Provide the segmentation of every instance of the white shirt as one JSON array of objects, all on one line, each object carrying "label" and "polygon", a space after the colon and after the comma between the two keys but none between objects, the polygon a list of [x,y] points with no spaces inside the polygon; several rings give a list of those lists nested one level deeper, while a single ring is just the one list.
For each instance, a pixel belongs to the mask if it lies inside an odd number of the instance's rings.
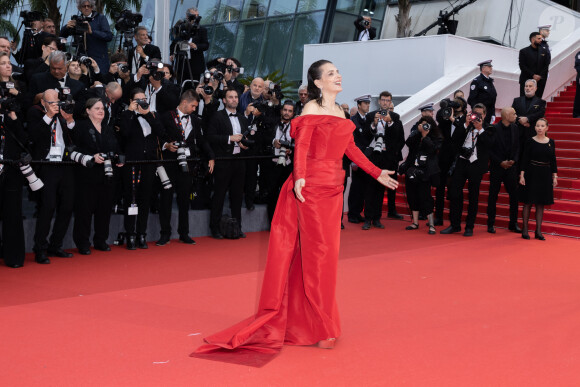
[{"label": "white shirt", "polygon": [[368,29],[364,29],[359,35],[358,41],[368,41],[370,38],[369,30]]},{"label": "white shirt", "polygon": [[185,135],[184,141],[187,138],[191,132],[193,128],[192,126],[191,117],[185,118],[187,119],[182,119],[182,117],[186,114],[177,109],[178,115],[179,115],[179,119],[182,125]]},{"label": "white shirt", "polygon": [[148,84],[145,94],[148,101],[150,105],[150,111],[155,112],[156,112],[156,102],[157,94],[162,88],[162,86],[155,90],[152,85]]},{"label": "white shirt", "polygon": [[[477,142],[477,139],[484,131],[483,127],[479,132],[479,134],[476,133],[478,132],[474,129],[468,133],[463,145],[463,147],[468,148],[472,148],[473,146],[473,151],[471,157],[468,159],[471,164],[477,160],[477,150],[476,146]],[[460,157],[465,159],[465,157],[461,156]],[[477,134],[477,136],[474,135]],[[475,141],[472,140],[475,139]]]},{"label": "white shirt", "polygon": [[[275,140],[291,142],[292,138],[290,136],[290,123],[283,124],[281,122],[277,127],[275,137],[273,141],[273,144]],[[280,152],[280,148],[274,148],[274,154],[279,157]],[[287,156],[286,165],[289,165],[291,161]],[[276,162],[277,162],[277,158],[276,158],[272,160]]]},{"label": "white shirt", "polygon": [[[234,114],[238,113],[235,110],[231,111],[226,108],[227,109],[225,109],[228,115],[233,129],[233,135],[240,134],[242,134],[241,127],[239,122],[238,117],[229,116],[232,112]],[[233,154],[239,154],[240,152],[240,147],[238,142],[234,142],[234,147]],[[228,136],[228,145],[231,141],[229,137]]]},{"label": "white shirt", "polygon": [[[138,119],[138,121],[140,124],[144,137],[146,137],[150,135],[152,131],[150,125],[145,118],[144,118],[140,116],[136,118]],[[136,111],[135,114],[138,114]]]},{"label": "white shirt", "polygon": [[[53,145],[52,133],[53,127],[51,126],[51,146],[60,147],[60,155],[63,156],[65,148],[65,144],[63,136],[63,131],[59,119],[55,117],[56,129],[56,139]],[[43,119],[47,125],[51,125],[51,123],[53,119],[49,117],[45,113]],[[74,121],[67,125],[68,129],[73,129],[75,125]],[[50,151],[46,158],[46,159],[50,159]]]}]

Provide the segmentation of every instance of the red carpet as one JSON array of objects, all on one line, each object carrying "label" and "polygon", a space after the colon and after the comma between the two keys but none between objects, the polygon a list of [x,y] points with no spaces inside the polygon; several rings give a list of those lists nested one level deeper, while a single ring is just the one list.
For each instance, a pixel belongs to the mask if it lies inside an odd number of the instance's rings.
[{"label": "red carpet", "polygon": [[547,236],[548,241],[524,240],[502,229],[492,236],[478,226],[472,239],[456,235],[427,235],[423,224],[419,231],[404,231],[405,222],[385,220],[386,230],[361,231],[358,226],[348,224],[343,233],[338,292],[343,331],[334,351],[309,347],[286,347],[273,361],[260,368],[189,358],[189,354],[201,344],[203,336],[228,326],[252,314],[256,305],[269,233],[250,233],[246,240],[220,241],[199,237],[197,247],[172,242],[169,246],[135,252],[113,247],[113,252],[55,260],[48,266],[35,264],[30,254],[24,268],[16,270],[0,267],[1,375],[2,386],[313,386],[516,386],[577,385],[580,362],[580,310],[578,240]]}]

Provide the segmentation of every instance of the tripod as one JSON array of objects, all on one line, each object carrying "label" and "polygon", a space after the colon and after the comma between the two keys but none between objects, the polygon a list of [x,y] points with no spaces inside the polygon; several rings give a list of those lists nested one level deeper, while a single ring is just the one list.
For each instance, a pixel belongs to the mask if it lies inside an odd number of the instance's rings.
[{"label": "tripod", "polygon": [[[185,45],[189,44],[185,41],[176,43],[174,50],[174,68],[176,76],[178,83],[182,86],[185,81],[190,80],[194,83],[200,80],[193,80],[191,69],[188,56],[188,51],[181,49],[180,45]],[[185,79],[184,76],[188,76]]]}]

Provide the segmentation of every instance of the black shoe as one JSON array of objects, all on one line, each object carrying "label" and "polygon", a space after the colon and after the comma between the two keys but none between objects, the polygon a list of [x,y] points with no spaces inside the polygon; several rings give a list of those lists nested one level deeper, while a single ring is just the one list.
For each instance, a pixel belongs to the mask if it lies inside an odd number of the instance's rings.
[{"label": "black shoe", "polygon": [[129,250],[136,250],[137,246],[136,240],[136,236],[132,235],[131,236],[127,236],[126,244],[126,248]]},{"label": "black shoe", "polygon": [[252,205],[247,205],[246,207],[248,211],[252,211],[255,210],[255,205],[251,204]]},{"label": "black shoe", "polygon": [[211,235],[211,237],[215,239],[224,239],[224,236],[218,231],[213,232],[212,230]]},{"label": "black shoe", "polygon": [[428,233],[430,235],[434,235],[436,234],[436,230],[434,225],[428,225],[429,228]]},{"label": "black shoe", "polygon": [[354,218],[348,217],[348,222],[351,223],[358,224],[362,221],[357,218]]},{"label": "black shoe", "polygon": [[383,229],[386,227],[379,221],[381,220],[376,220],[372,222],[373,227],[381,229]]},{"label": "black shoe", "polygon": [[393,213],[388,213],[387,217],[390,218],[400,220],[404,219],[403,218],[403,216],[395,212]]},{"label": "black shoe", "polygon": [[197,243],[187,235],[183,235],[179,237],[179,240],[184,243],[187,244],[191,245],[195,245]]},{"label": "black shoe", "polygon": [[535,232],[535,239],[536,239],[540,240],[545,241],[545,237],[542,234],[542,233]]},{"label": "black shoe", "polygon": [[47,250],[47,254],[48,256],[52,256],[64,258],[69,258],[73,257],[73,254],[65,251],[60,248],[56,249],[49,249]]},{"label": "black shoe", "polygon": [[369,230],[371,227],[371,221],[365,221],[362,227],[362,230]]},{"label": "black shoe", "polygon": [[242,238],[246,238],[246,234],[240,230],[240,232],[239,237]]},{"label": "black shoe", "polygon": [[86,247],[88,248],[78,248],[79,254],[84,255],[90,255],[91,253],[91,252],[90,248]]},{"label": "black shoe", "polygon": [[21,264],[6,264],[7,267],[14,268],[20,268],[24,266]]},{"label": "black shoe", "polygon": [[522,229],[516,224],[514,225],[510,225],[509,224],[508,229],[511,231],[515,233],[521,233],[522,231]]},{"label": "black shoe", "polygon": [[525,231],[522,231],[521,235],[523,239],[529,240],[530,238],[530,236],[529,236],[527,231],[523,232]]},{"label": "black shoe", "polygon": [[438,218],[435,218],[433,224],[435,226],[442,226],[443,224],[443,220]]},{"label": "black shoe", "polygon": [[344,229],[345,227],[343,223],[341,221],[341,229]]},{"label": "black shoe", "polygon": [[45,251],[40,251],[35,254],[35,261],[40,264],[50,264],[50,260],[47,255],[47,252]]},{"label": "black shoe", "polygon": [[139,234],[137,240],[137,247],[140,249],[148,249],[148,246],[145,238],[145,234]]},{"label": "black shoe", "polygon": [[487,228],[487,232],[493,234],[497,233],[496,232],[496,230],[494,226],[492,225],[493,226],[488,226]]},{"label": "black shoe", "polygon": [[169,243],[170,243],[170,237],[169,235],[161,234],[159,239],[156,243],[156,246],[163,246]]},{"label": "black shoe", "polygon": [[473,235],[473,229],[467,228],[466,227],[463,235],[463,236],[468,237],[474,236]]},{"label": "black shoe", "polygon": [[101,242],[99,243],[94,243],[93,245],[96,250],[107,252],[107,251],[111,251],[111,250],[110,246],[106,243],[105,242]]},{"label": "black shoe", "polygon": [[460,227],[456,227],[450,226],[440,231],[440,234],[449,234],[456,233],[461,231],[461,229]]},{"label": "black shoe", "polygon": [[411,225],[406,226],[405,230],[417,230],[419,227],[420,226],[416,223],[412,223]]}]

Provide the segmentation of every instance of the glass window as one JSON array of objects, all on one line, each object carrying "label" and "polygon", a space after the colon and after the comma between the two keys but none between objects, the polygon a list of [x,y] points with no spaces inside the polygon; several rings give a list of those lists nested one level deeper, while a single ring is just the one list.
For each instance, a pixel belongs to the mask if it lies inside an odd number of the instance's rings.
[{"label": "glass window", "polygon": [[240,12],[242,8],[242,0],[221,0],[218,18],[218,22],[225,22],[236,21],[240,19]]},{"label": "glass window", "polygon": [[174,9],[171,22],[172,27],[179,20],[184,18],[186,13],[186,10],[191,7],[195,5],[196,1],[192,2],[187,2],[183,0],[171,0],[170,5],[170,9]]},{"label": "glass window", "polygon": [[386,8],[386,1],[377,0],[376,1],[372,1],[368,6],[368,8],[365,3],[365,8],[364,6],[362,15],[367,15],[367,12],[364,11],[364,9],[368,9],[368,16],[372,16],[370,17],[375,18],[383,19],[384,17],[385,12]]},{"label": "glass window", "polygon": [[[199,14],[202,18],[200,22],[203,25],[212,24],[215,22],[218,11],[218,1],[214,0],[199,0],[197,8],[198,8]],[[177,19],[185,17],[185,9],[180,17],[176,16]],[[194,2],[191,2],[190,8]],[[184,4],[188,1],[184,0]]]},{"label": "glass window", "polygon": [[324,12],[317,12],[309,14],[296,16],[290,47],[288,51],[288,57],[286,63],[285,72],[288,76],[288,80],[300,80],[302,77],[303,57],[304,45],[307,44],[319,43],[324,16]]},{"label": "glass window", "polygon": [[264,76],[276,70],[283,71],[285,61],[289,42],[288,36],[291,36],[293,22],[292,18],[287,18],[281,19],[269,19],[265,29],[260,57],[257,67],[257,74]]},{"label": "glass window", "polygon": [[269,12],[269,16],[275,16],[280,15],[291,14],[295,13],[298,0],[271,0],[270,5]]},{"label": "glass window", "polygon": [[257,59],[260,51],[262,40],[262,33],[264,24],[262,20],[258,21],[253,21],[241,23],[239,27],[235,48],[234,57],[241,61],[246,73],[251,75],[255,73]]},{"label": "glass window", "polygon": [[358,14],[360,9],[361,2],[364,1],[369,1],[367,0],[354,0],[356,1],[348,0],[338,0],[336,10],[339,11],[350,12],[348,13]]},{"label": "glass window", "polygon": [[327,1],[328,0],[300,0],[300,2],[298,6],[297,12],[304,12],[318,10],[322,10],[326,9]]},{"label": "glass window", "polygon": [[347,14],[340,12],[336,12],[333,20],[331,34],[329,42],[338,42],[353,41],[356,33],[356,29],[353,22],[357,19],[356,15]]},{"label": "glass window", "polygon": [[260,17],[265,17],[267,13],[269,0],[246,0],[242,14],[242,19],[248,19]]},{"label": "glass window", "polygon": [[224,23],[226,24],[216,25],[215,28],[215,33],[213,37],[210,41],[211,51],[208,55],[208,59],[211,60],[215,58],[224,57],[228,57],[232,55],[234,47],[238,23]]}]

